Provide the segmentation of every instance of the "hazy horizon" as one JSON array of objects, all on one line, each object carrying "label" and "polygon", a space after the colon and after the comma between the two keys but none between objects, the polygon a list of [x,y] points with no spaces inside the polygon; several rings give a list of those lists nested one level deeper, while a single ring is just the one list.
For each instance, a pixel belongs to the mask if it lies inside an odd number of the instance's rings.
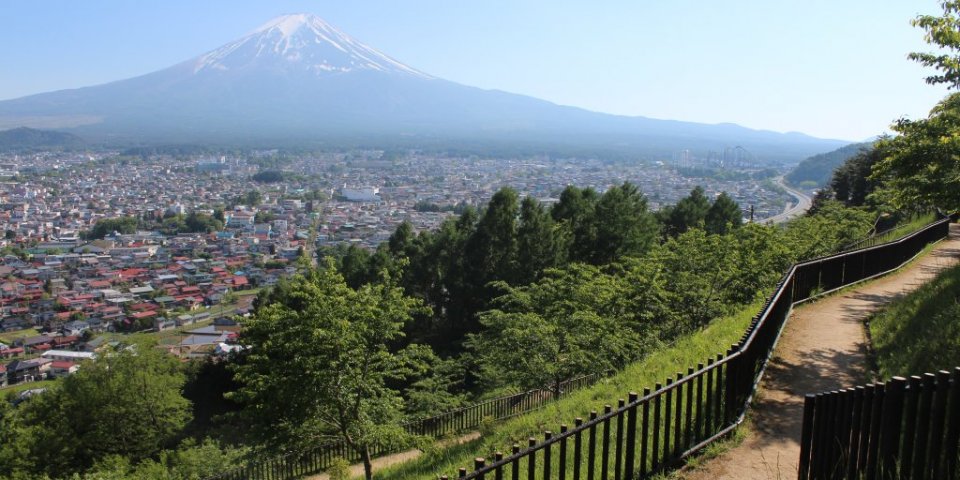
[{"label": "hazy horizon", "polygon": [[895,118],[924,116],[945,90],[923,84],[924,69],[904,58],[909,51],[926,50],[921,31],[908,23],[918,13],[935,13],[939,6],[933,1],[911,6],[894,3],[850,2],[784,6],[751,0],[734,8],[678,2],[667,5],[635,5],[623,2],[585,7],[537,2],[516,6],[498,2],[467,6],[428,1],[395,5],[381,1],[360,6],[290,0],[260,4],[166,2],[162,5],[133,5],[107,0],[93,3],[50,2],[43,5],[7,3],[0,5],[0,14],[18,21],[0,32],[0,41],[13,47],[1,56],[12,72],[0,79],[0,99],[100,84],[141,75],[181,62],[246,34],[279,14],[311,12],[390,56],[431,75],[473,86],[528,95],[557,103],[605,113],[707,123],[733,123],[752,128],[782,132],[795,131],[819,137],[858,141],[884,132]]}]

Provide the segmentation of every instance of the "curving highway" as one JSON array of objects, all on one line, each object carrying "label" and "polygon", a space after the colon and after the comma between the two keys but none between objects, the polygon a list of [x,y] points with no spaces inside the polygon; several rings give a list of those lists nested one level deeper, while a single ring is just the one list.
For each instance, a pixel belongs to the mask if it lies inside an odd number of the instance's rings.
[{"label": "curving highway", "polygon": [[795,203],[789,204],[783,213],[768,218],[761,221],[765,223],[782,223],[804,214],[812,206],[812,198],[805,193],[788,186],[784,183],[783,176],[775,178],[776,183],[795,198]]}]

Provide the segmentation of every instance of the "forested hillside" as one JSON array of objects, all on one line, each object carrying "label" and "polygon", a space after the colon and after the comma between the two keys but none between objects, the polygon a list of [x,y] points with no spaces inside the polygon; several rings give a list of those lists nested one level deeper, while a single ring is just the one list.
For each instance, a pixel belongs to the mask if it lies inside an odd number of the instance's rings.
[{"label": "forested hillside", "polygon": [[829,181],[834,171],[847,160],[862,150],[870,148],[871,143],[855,143],[840,148],[833,151],[812,156],[804,160],[789,173],[785,177],[790,184],[799,187],[817,188],[825,186]]},{"label": "forested hillside", "polygon": [[81,138],[73,134],[49,130],[42,130],[23,127],[0,131],[0,151],[5,150],[17,150],[37,148],[51,148],[74,147],[82,145],[84,142]]}]

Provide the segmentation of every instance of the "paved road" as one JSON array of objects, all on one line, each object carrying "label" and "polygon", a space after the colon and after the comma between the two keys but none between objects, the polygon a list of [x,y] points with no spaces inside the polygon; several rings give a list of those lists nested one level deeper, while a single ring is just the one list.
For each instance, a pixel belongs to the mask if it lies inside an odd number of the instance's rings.
[{"label": "paved road", "polygon": [[776,179],[776,183],[787,191],[795,199],[795,203],[782,213],[772,217],[763,220],[764,223],[782,223],[804,214],[812,206],[812,198],[803,192],[792,188],[785,184],[782,176]]},{"label": "paved road", "polygon": [[751,414],[753,427],[742,444],[716,458],[707,461],[698,468],[685,470],[678,477],[684,480],[767,480],[797,478],[804,394],[840,389],[866,383],[869,378],[864,321],[891,301],[917,288],[930,280],[939,272],[957,263],[960,258],[960,226],[952,225],[950,239],[938,244],[933,250],[902,270],[844,292],[796,308],[789,319],[764,378]]}]

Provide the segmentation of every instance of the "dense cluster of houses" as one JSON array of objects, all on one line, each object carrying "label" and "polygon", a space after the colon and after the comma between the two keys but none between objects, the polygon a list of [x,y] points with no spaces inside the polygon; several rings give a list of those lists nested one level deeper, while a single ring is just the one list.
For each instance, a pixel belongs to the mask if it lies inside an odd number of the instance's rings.
[{"label": "dense cluster of houses", "polygon": [[0,258],[0,274],[4,279],[0,285],[0,330],[17,330],[36,326],[46,331],[62,331],[74,335],[88,331],[138,331],[152,328],[162,330],[176,324],[188,324],[195,320],[188,312],[220,303],[228,292],[272,285],[281,277],[295,271],[292,260],[297,256],[269,255],[270,263],[264,263],[262,255],[255,254],[265,247],[256,243],[237,242],[221,233],[183,235],[166,238],[151,231],[128,235],[110,235],[106,240],[70,246],[69,253],[45,253],[41,244],[27,260],[11,254]]},{"label": "dense cluster of houses", "polygon": [[75,335],[39,335],[21,339],[12,345],[0,344],[0,388],[10,384],[56,378],[74,373],[80,368],[80,363],[94,358],[97,343],[86,343]]}]

